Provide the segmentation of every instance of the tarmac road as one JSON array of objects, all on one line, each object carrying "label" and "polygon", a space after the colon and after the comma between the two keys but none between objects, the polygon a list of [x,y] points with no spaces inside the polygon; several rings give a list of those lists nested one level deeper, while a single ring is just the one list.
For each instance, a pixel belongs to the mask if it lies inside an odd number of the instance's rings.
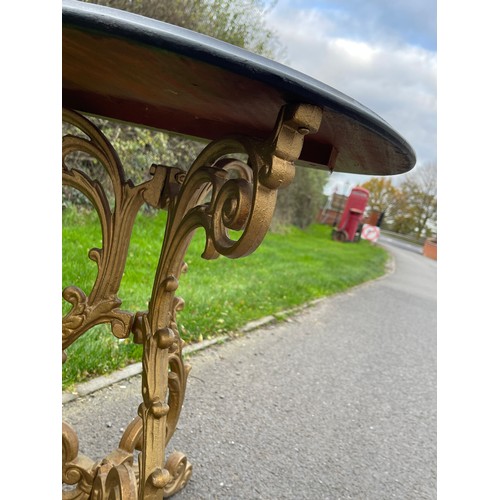
[{"label": "tarmac road", "polygon": [[[436,262],[410,251],[388,245],[395,258],[395,270],[384,278],[358,287],[347,293],[326,299],[289,320],[199,353],[190,360],[192,367],[184,408],[170,448],[185,452],[193,466],[193,477],[175,499],[296,499],[423,500],[436,498]],[[74,426],[80,437],[80,452],[99,460],[118,445],[122,430],[135,415],[140,402],[140,377],[136,376],[63,406],[63,417]]]},{"label": "tarmac road", "polygon": [[381,232],[378,242],[383,245],[386,245],[392,247],[397,247],[405,250],[412,251],[417,253],[422,254],[423,250],[423,246],[415,244],[395,238],[387,235]]}]

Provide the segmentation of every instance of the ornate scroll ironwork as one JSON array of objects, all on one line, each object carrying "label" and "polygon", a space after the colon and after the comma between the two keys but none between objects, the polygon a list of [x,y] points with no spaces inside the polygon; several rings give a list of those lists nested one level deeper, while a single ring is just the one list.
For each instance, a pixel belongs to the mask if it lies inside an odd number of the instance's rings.
[{"label": "ornate scroll ironwork", "polygon": [[[89,257],[97,263],[98,273],[89,296],[76,286],[66,287],[62,296],[73,306],[63,319],[62,336],[63,351],[90,328],[100,323],[110,323],[115,337],[124,338],[132,334],[135,342],[143,345],[142,402],[137,416],[127,427],[117,449],[97,463],[78,453],[78,436],[68,424],[63,423],[63,483],[76,486],[72,491],[63,491],[63,499],[160,499],[171,495],[183,487],[191,475],[192,468],[184,455],[175,451],[165,463],[165,449],[175,430],[183,402],[189,368],[182,359],[183,342],[177,329],[176,316],[185,303],[175,295],[180,275],[185,265],[183,259],[195,229],[203,227],[207,236],[203,258],[213,259],[221,255],[235,259],[250,254],[258,247],[268,230],[274,210],[278,189],[289,184],[294,176],[294,161],[300,156],[304,135],[318,131],[322,113],[319,108],[309,105],[290,105],[282,108],[270,140],[261,140],[235,136],[208,144],[187,172],[155,164],[150,169],[153,178],[137,186],[126,180],[123,168],[114,149],[98,128],[78,113],[64,109],[63,119],[83,132],[86,137],[67,135],[63,138],[63,182],[79,190],[91,201],[99,216],[102,230],[102,248],[90,250]],[[121,302],[117,295],[125,266],[129,242],[136,214],[144,203],[169,211],[164,238],[148,310],[134,313],[120,310]],[[114,195],[114,208],[110,203],[101,184],[76,168],[70,168],[66,159],[73,152],[83,152],[100,161],[110,177]],[[248,157],[247,164],[227,157],[241,153]],[[140,451],[137,465],[133,459],[134,449]],[[239,233],[235,240],[230,235],[230,229]]]}]

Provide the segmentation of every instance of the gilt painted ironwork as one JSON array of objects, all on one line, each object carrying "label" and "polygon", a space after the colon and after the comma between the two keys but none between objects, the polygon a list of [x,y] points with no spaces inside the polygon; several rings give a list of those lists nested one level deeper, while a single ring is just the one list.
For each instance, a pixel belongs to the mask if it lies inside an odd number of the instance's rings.
[{"label": "gilt painted ironwork", "polygon": [[[165,462],[165,450],[175,430],[182,406],[190,367],[184,363],[182,355],[183,342],[177,329],[176,315],[184,306],[183,300],[176,296],[180,276],[185,268],[184,257],[195,229],[204,228],[207,243],[202,258],[213,259],[222,256],[237,258],[248,255],[258,247],[268,230],[275,207],[277,190],[289,184],[294,177],[294,161],[300,156],[304,135],[318,131],[322,115],[321,109],[311,105],[286,105],[280,111],[272,136],[267,140],[234,136],[210,143],[202,152],[187,172],[172,167],[153,165],[150,170],[151,179],[136,186],[127,179],[117,154],[102,132],[85,117],[71,110],[63,110],[63,120],[78,129],[86,137],[68,134],[63,139],[63,183],[81,191],[92,203],[100,219],[102,231],[102,248],[90,250],[88,257],[97,264],[97,277],[88,297],[77,285],[64,288],[63,296],[72,306],[62,321],[63,362],[66,358],[64,350],[89,329],[97,324],[108,323],[117,338],[132,336],[135,342],[143,345],[142,399],[137,417],[128,425],[117,448],[100,461],[94,462],[80,453],[77,434],[68,423],[63,423],[63,454],[62,475],[64,484],[73,485],[73,489],[63,492],[63,499],[161,499],[181,489],[191,476],[192,467],[183,454],[174,451]],[[140,207],[145,203],[168,212],[163,244],[147,311],[130,312],[121,310],[118,295],[134,221]],[[102,185],[78,168],[69,166],[68,155],[80,151],[98,160],[111,179],[114,203],[109,199]],[[247,156],[246,164],[230,155]],[[134,462],[134,450],[139,450],[138,463]]]}]

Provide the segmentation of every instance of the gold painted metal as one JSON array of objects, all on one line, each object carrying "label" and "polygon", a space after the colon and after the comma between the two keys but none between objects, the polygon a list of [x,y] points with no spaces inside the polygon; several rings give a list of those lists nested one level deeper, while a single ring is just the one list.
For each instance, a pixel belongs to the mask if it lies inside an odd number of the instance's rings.
[{"label": "gold painted metal", "polygon": [[[62,296],[73,306],[62,322],[63,359],[65,349],[90,328],[101,323],[110,323],[114,336],[124,338],[132,334],[135,342],[143,345],[142,403],[134,420],[128,425],[117,448],[101,461],[95,462],[78,453],[78,437],[69,424],[63,422],[63,483],[75,486],[71,491],[63,491],[63,499],[102,499],[153,500],[172,495],[186,484],[192,473],[192,467],[183,454],[175,451],[165,463],[165,450],[175,430],[182,406],[190,367],[182,361],[183,342],[177,329],[176,315],[184,306],[183,300],[175,295],[179,278],[185,267],[184,256],[195,230],[201,226],[206,232],[206,245],[202,257],[210,260],[222,255],[231,258],[245,257],[257,248],[268,230],[275,207],[277,190],[289,184],[294,176],[294,161],[300,156],[304,135],[318,131],[322,114],[321,108],[310,105],[287,105],[282,108],[272,135],[267,141],[235,136],[208,144],[187,172],[156,164],[150,168],[151,179],[137,186],[126,180],[123,168],[114,149],[98,128],[80,114],[69,110],[63,110],[63,120],[79,129],[86,137],[67,135],[63,138],[63,183],[78,189],[91,201],[99,216],[102,229],[102,248],[89,251],[89,258],[96,262],[98,271],[94,286],[88,296],[77,286],[66,287]],[[144,203],[169,211],[164,238],[148,310],[134,313],[120,310],[121,302],[117,295],[125,266],[130,237],[137,212]],[[83,152],[97,159],[107,171],[113,187],[114,207],[100,184],[78,169],[68,167],[66,158],[74,152]],[[227,157],[242,154],[248,157],[247,163]],[[232,239],[228,230],[235,230],[239,237]],[[134,449],[139,451],[138,463],[134,463]]]}]

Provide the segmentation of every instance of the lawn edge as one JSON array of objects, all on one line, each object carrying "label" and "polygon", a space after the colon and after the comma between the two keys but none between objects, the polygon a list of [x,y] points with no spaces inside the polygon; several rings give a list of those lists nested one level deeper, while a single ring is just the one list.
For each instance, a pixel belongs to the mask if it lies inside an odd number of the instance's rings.
[{"label": "lawn edge", "polygon": [[[299,306],[290,309],[277,312],[273,315],[266,316],[257,320],[251,321],[233,333],[191,344],[186,345],[183,349],[184,356],[193,355],[214,345],[220,344],[242,336],[258,329],[278,323],[283,319],[297,314],[308,308],[312,307],[331,297],[353,292],[360,288],[385,278],[394,273],[396,265],[394,256],[387,247],[384,247],[388,256],[385,268],[385,272],[383,275],[354,286],[342,292],[335,293],[333,295],[315,299]],[[75,385],[72,391],[62,391],[62,404],[68,403],[114,384],[142,373],[142,362],[137,362],[115,371],[109,374],[100,376],[85,382]]]}]

